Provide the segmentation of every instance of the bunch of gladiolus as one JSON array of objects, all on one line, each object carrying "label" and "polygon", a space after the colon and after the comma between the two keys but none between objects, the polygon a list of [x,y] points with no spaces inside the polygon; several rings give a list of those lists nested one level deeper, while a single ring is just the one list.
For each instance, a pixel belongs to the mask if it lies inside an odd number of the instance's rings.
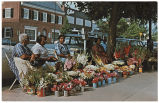
[{"label": "bunch of gladiolus", "polygon": [[72,82],[74,86],[81,84],[80,83],[80,82],[78,79],[74,79],[70,82]]},{"label": "bunch of gladiolus", "polygon": [[99,79],[100,78],[96,77],[92,80],[92,83],[97,83]]},{"label": "bunch of gladiolus", "polygon": [[80,85],[83,86],[84,86],[88,83],[82,79],[80,81]]},{"label": "bunch of gladiolus", "polygon": [[64,82],[63,87],[65,91],[69,91],[72,90],[73,86],[71,82],[67,83],[65,83]]},{"label": "bunch of gladiolus", "polygon": [[71,70],[73,66],[74,66],[76,62],[72,59],[66,59],[64,66],[64,69],[67,70]]}]

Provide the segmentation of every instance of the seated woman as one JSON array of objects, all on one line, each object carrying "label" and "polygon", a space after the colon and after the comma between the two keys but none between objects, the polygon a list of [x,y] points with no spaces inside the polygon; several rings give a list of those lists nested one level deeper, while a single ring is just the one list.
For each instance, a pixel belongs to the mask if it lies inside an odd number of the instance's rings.
[{"label": "seated woman", "polygon": [[36,43],[31,49],[33,53],[30,61],[33,66],[40,66],[44,64],[45,62],[46,61],[53,62],[57,60],[55,57],[51,56],[49,58],[48,53],[48,52],[46,48],[44,46],[46,42],[46,36],[42,35],[41,35],[37,37],[37,39]]},{"label": "seated woman", "polygon": [[57,55],[58,56],[59,56],[62,62],[65,62],[66,58],[69,58],[70,57],[70,53],[68,49],[67,45],[64,44],[65,38],[65,36],[64,35],[60,35],[58,38],[58,43],[55,44],[55,48]]},{"label": "seated woman", "polygon": [[103,47],[100,45],[101,39],[99,38],[97,38],[96,43],[92,48],[92,53],[96,59],[96,57],[97,57],[101,59],[103,63],[103,64],[107,64],[108,63],[108,59]]},{"label": "seated woman", "polygon": [[24,34],[20,34],[19,37],[19,41],[21,42],[15,45],[13,50],[12,53],[12,58],[11,56],[9,64],[11,69],[16,76],[16,77],[19,81],[23,76],[23,74],[26,74],[28,70],[27,64],[26,66],[25,63],[26,63],[25,60],[30,60],[32,54],[31,50],[26,46],[29,44],[29,39],[28,35],[23,33]]}]

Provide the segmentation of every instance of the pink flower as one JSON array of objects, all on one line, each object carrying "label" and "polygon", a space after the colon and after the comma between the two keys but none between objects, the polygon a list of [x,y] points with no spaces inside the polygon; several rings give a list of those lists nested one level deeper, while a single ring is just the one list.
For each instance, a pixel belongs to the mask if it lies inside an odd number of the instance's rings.
[{"label": "pink flower", "polygon": [[66,59],[64,66],[65,69],[69,70],[75,65],[75,61],[72,59]]}]

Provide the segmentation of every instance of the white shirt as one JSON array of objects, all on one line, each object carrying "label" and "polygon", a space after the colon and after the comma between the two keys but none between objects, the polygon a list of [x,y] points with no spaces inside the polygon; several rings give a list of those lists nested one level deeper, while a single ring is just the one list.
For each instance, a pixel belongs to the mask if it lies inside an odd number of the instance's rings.
[{"label": "white shirt", "polygon": [[40,54],[40,57],[48,57],[48,52],[46,48],[42,46],[38,43],[36,43],[31,49],[31,51],[35,54]]}]

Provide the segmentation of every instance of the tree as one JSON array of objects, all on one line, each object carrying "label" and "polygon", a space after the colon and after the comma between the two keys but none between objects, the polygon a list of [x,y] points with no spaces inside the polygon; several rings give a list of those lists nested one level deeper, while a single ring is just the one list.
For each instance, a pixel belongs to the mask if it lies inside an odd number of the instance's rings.
[{"label": "tree", "polygon": [[78,7],[80,11],[84,11],[92,20],[96,20],[104,18],[109,16],[110,17],[109,26],[108,44],[108,49],[107,53],[109,57],[109,60],[112,61],[114,51],[116,43],[116,39],[117,25],[119,21],[122,17],[124,18],[139,19],[142,21],[152,21],[152,19],[155,23],[157,20],[157,2],[77,2],[77,7]]},{"label": "tree", "polygon": [[140,24],[138,20],[136,21],[134,21],[130,22],[130,23],[128,27],[126,31],[125,29],[125,31],[122,35],[123,37],[128,38],[139,38],[139,33],[141,32],[142,33],[146,33],[146,27],[145,27],[141,25],[138,24]]},{"label": "tree", "polygon": [[68,21],[67,17],[65,17],[64,21],[64,25],[63,23],[61,30],[60,28],[60,32],[63,34],[67,34],[71,33],[72,28],[71,27],[71,26],[68,22]]}]

